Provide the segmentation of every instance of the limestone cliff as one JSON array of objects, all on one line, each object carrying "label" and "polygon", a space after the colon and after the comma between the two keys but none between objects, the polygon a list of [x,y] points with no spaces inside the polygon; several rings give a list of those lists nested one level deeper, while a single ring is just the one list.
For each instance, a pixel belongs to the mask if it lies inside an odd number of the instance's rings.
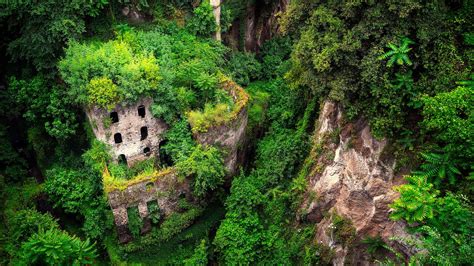
[{"label": "limestone cliff", "polygon": [[[371,135],[369,126],[366,120],[360,119],[351,123],[345,122],[341,108],[333,102],[325,102],[321,110],[314,138],[312,171],[308,177],[308,187],[304,203],[301,209],[302,214],[299,218],[316,224],[316,241],[332,248],[336,252],[333,261],[333,265],[342,265],[346,263],[369,264],[371,260],[360,240],[368,236],[379,237],[404,255],[410,255],[410,250],[399,243],[388,239],[393,236],[407,237],[404,222],[395,222],[389,219],[390,208],[388,205],[399,195],[390,188],[402,182],[403,178],[399,175],[394,174],[395,159],[383,149],[387,147],[387,140],[377,140]],[[348,222],[335,224],[335,219],[342,219]],[[337,232],[342,224],[346,227],[344,232]]]}]

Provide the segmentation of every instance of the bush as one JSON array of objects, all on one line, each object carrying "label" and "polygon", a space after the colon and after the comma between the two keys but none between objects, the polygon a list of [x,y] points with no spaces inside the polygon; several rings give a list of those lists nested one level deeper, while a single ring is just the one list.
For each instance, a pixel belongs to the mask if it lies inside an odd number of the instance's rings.
[{"label": "bush", "polygon": [[224,182],[225,170],[221,153],[215,148],[211,146],[206,146],[197,145],[193,149],[189,157],[179,160],[175,166],[182,177],[186,177],[190,176],[193,177],[193,193],[199,197],[203,197],[207,193],[215,189]]},{"label": "bush", "polygon": [[252,81],[261,78],[262,67],[255,57],[254,53],[238,52],[232,54],[229,60],[227,67],[230,75],[235,82],[242,86],[246,86]]},{"label": "bush", "polygon": [[90,243],[89,240],[83,241],[74,236],[71,236],[65,232],[57,229],[51,229],[46,231],[42,230],[32,236],[24,243],[23,243],[20,251],[22,264],[36,264],[59,265],[88,265],[92,264],[97,256],[95,245]]},{"label": "bush", "polygon": [[188,23],[188,28],[193,32],[199,35],[207,37],[209,36],[217,30],[217,27],[214,15],[213,14],[213,8],[210,4],[209,0],[203,0],[201,3],[193,12],[194,15]]}]

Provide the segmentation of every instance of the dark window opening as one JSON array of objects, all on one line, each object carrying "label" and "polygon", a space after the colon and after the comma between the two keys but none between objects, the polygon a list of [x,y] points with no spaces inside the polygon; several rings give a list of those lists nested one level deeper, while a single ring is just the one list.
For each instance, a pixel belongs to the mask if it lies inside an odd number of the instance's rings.
[{"label": "dark window opening", "polygon": [[119,164],[123,164],[127,165],[127,160],[125,155],[124,154],[120,154],[118,158],[118,162]]},{"label": "dark window opening", "polygon": [[141,105],[138,107],[138,115],[143,118],[144,118],[146,113],[145,108],[145,106]]},{"label": "dark window opening", "polygon": [[119,122],[118,113],[116,112],[112,112],[111,111],[110,116],[112,123],[116,123]]},{"label": "dark window opening", "polygon": [[170,155],[165,151],[167,151],[165,147],[167,143],[167,140],[164,140],[160,142],[159,147],[159,154],[160,164],[163,166],[171,166],[173,165],[173,161]]},{"label": "dark window opening", "polygon": [[143,151],[147,157],[148,156],[149,156],[151,152],[149,151],[151,151],[149,147],[145,147],[143,150]]},{"label": "dark window opening", "polygon": [[146,126],[143,127],[142,126],[140,130],[141,136],[140,140],[145,140],[147,138],[148,134],[148,130]]},{"label": "dark window opening", "polygon": [[115,135],[114,133],[114,139],[115,143],[122,143],[122,137],[120,133],[116,133]]}]

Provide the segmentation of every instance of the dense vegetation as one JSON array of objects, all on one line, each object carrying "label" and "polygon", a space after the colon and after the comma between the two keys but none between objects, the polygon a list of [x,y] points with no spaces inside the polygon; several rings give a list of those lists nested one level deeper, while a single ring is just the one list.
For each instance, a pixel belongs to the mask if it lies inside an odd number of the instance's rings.
[{"label": "dense vegetation", "polygon": [[[308,161],[314,159],[311,137],[321,102],[331,100],[339,103],[348,121],[362,117],[368,120],[374,136],[388,139],[391,154],[397,161],[396,169],[408,172],[405,183],[394,188],[401,196],[391,204],[391,219],[405,221],[414,238],[399,240],[417,248],[410,261],[418,264],[469,265],[474,258],[474,211],[474,73],[474,3],[470,0],[429,2],[414,0],[400,1],[328,1],[294,0],[278,16],[279,31],[262,39],[256,52],[229,45],[233,40],[229,26],[241,28],[240,38],[258,38],[245,36],[245,20],[249,7],[273,8],[279,1],[224,0],[222,5],[221,26],[217,27],[209,1],[173,0],[169,1],[143,0],[46,1],[7,1],[0,4],[0,25],[2,29],[0,93],[0,205],[2,210],[0,224],[0,264],[83,265],[124,263],[205,265],[210,264],[317,265],[330,263],[335,251],[315,241],[315,225],[295,220],[307,185]],[[107,145],[96,140],[83,110],[94,106],[110,110],[117,105],[132,103],[142,97],[152,98],[151,114],[169,124],[160,160],[149,159],[129,168],[112,160]],[[180,199],[177,212],[165,217],[156,204],[149,207],[152,230],[147,236],[139,234],[143,223],[136,208],[129,208],[129,228],[135,240],[125,245],[118,245],[112,214],[105,195],[112,186],[124,186],[133,178],[171,169],[175,165],[180,180],[189,180],[196,202]],[[232,179],[225,179],[224,151],[219,147],[196,144],[193,134],[233,118],[245,103],[248,114],[246,163]],[[367,238],[368,253],[373,253],[381,246],[393,254],[380,264],[401,264],[400,251],[390,248],[379,238]],[[348,246],[354,240],[349,221],[333,214],[336,235]],[[223,87],[235,81],[250,95],[233,100]],[[228,35],[222,43],[211,38],[217,29]],[[138,19],[123,11],[138,13]],[[111,179],[104,179],[104,168]]]}]

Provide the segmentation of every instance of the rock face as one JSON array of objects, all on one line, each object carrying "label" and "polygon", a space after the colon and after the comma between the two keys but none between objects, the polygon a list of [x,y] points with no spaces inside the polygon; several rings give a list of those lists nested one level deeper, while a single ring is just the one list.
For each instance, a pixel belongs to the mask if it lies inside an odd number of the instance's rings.
[{"label": "rock face", "polygon": [[399,195],[390,188],[401,183],[402,177],[394,175],[395,162],[392,156],[384,154],[384,149],[387,145],[387,140],[377,140],[371,135],[369,125],[364,119],[360,119],[354,123],[344,123],[342,111],[335,103],[326,102],[321,111],[315,136],[313,170],[309,177],[307,196],[302,208],[302,212],[306,214],[306,219],[316,224],[317,230],[316,238],[317,242],[331,247],[335,252],[333,265],[341,265],[345,263],[370,264],[370,257],[362,251],[366,249],[355,244],[347,245],[334,237],[333,215],[337,215],[349,221],[355,233],[353,237],[355,243],[368,236],[375,237],[380,236],[384,241],[407,256],[411,252],[399,243],[389,240],[393,236],[407,237],[404,222],[395,222],[389,219],[390,207],[388,206]]},{"label": "rock face", "polygon": [[229,29],[223,36],[224,42],[235,50],[239,49],[239,42],[242,36],[242,45],[245,51],[251,51],[256,52],[260,49],[264,42],[277,35],[279,27],[278,20],[280,13],[284,12],[290,0],[279,0],[277,1],[249,1],[242,16],[234,21]]}]

